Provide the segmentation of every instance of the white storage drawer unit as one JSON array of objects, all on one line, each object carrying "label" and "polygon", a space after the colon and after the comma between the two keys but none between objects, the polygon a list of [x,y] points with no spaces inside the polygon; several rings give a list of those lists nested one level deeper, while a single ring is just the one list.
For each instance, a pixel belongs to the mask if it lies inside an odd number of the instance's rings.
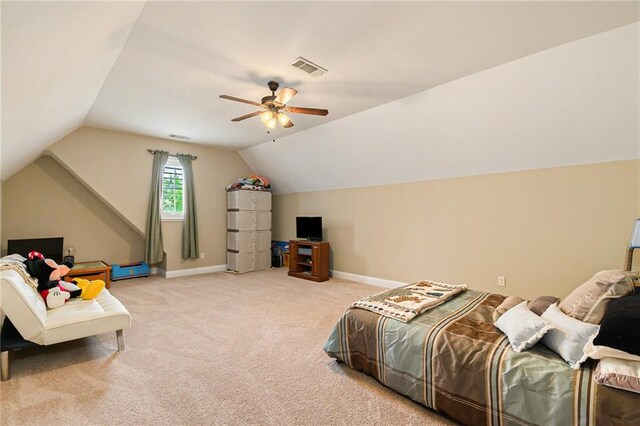
[{"label": "white storage drawer unit", "polygon": [[264,230],[271,230],[271,211],[228,211],[228,229],[231,230],[249,231]]},{"label": "white storage drawer unit", "polygon": [[239,191],[234,191],[228,192],[228,210],[250,210],[271,211],[271,192],[257,191],[237,190]]},{"label": "white storage drawer unit", "polygon": [[242,273],[255,270],[255,256],[254,252],[236,253],[228,251],[227,258],[227,269],[238,273]]},{"label": "white storage drawer unit", "polygon": [[265,270],[271,268],[271,253],[270,249],[265,251],[253,252],[243,252],[235,253],[228,250],[227,257],[227,269],[234,272],[241,273],[259,270]]},{"label": "white storage drawer unit", "polygon": [[237,273],[268,269],[271,267],[271,192],[238,190],[228,192],[227,259],[227,269]]},{"label": "white storage drawer unit", "polygon": [[270,250],[271,246],[271,231],[242,232],[242,231],[235,232],[230,230],[228,233],[228,243],[227,247],[229,250],[245,252],[256,249],[259,251],[266,250]]},{"label": "white storage drawer unit", "polygon": [[269,250],[258,251],[257,254],[256,261],[256,265],[255,269],[258,270],[265,270],[271,268],[271,251],[269,247]]}]

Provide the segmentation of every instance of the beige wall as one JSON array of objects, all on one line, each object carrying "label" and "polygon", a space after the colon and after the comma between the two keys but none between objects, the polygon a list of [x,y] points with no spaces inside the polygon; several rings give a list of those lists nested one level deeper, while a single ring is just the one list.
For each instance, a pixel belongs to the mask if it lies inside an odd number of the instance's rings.
[{"label": "beige wall", "polygon": [[2,240],[2,216],[3,218],[2,211],[3,211],[2,206],[3,199],[2,197],[2,193],[4,182],[0,180],[0,244]]},{"label": "beige wall", "polygon": [[[626,250],[634,218],[639,215],[640,161],[633,160],[578,166],[574,166],[363,188],[276,195],[274,199],[274,239],[285,240],[295,237],[295,215],[322,215],[326,240],[332,245],[332,270],[406,282],[425,278],[454,283],[468,283],[472,288],[527,297],[548,294],[562,296],[602,268],[624,268]],[[506,276],[507,287],[497,287],[498,275]]]},{"label": "beige wall", "polygon": [[3,218],[2,210],[3,212],[2,203],[2,194],[3,184],[4,182],[0,180],[0,253],[3,253],[2,248],[2,234],[2,216]]},{"label": "beige wall", "polygon": [[65,248],[71,246],[75,248],[76,261],[84,261],[100,259],[113,263],[123,263],[141,260],[144,254],[144,239],[51,157],[43,156],[13,176],[3,183],[4,194],[2,208],[2,251],[6,251],[7,239],[63,236]]},{"label": "beige wall", "polygon": [[184,143],[93,128],[82,127],[50,147],[49,153],[53,156],[99,197],[142,235],[145,228],[151,174],[152,158],[146,149],[163,149],[172,153],[181,152],[199,156],[194,163],[194,173],[199,224],[200,250],[206,258],[186,261],[181,258],[181,236],[182,222],[163,222],[163,233],[166,256],[166,267],[168,271],[226,264],[226,200],[225,185],[252,172],[238,153],[191,143]]}]

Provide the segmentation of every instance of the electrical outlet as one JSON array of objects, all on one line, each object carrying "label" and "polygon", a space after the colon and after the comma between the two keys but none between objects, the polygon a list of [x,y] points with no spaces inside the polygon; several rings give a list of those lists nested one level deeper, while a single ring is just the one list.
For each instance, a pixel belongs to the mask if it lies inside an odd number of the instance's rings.
[{"label": "electrical outlet", "polygon": [[200,253],[200,259],[204,259],[205,257],[205,253]]},{"label": "electrical outlet", "polygon": [[506,278],[503,276],[498,276],[498,286],[506,287]]}]

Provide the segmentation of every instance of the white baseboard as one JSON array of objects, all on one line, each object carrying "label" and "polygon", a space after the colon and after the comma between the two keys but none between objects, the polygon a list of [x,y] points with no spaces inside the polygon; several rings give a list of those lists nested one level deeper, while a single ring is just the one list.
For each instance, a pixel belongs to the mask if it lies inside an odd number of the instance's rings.
[{"label": "white baseboard", "polygon": [[[395,281],[391,280],[345,272],[335,270],[330,272],[332,277],[364,283],[380,287],[389,288],[394,288],[408,284],[405,282]],[[204,267],[167,271],[161,268],[155,267],[151,268],[150,274],[156,274],[168,279],[186,276],[203,274],[215,272],[225,272],[227,269],[227,264]]]},{"label": "white baseboard", "polygon": [[332,271],[332,276],[337,278],[370,284],[376,286],[388,288],[394,288],[402,285],[406,285],[408,283],[378,278],[376,277],[367,276],[345,272],[337,271]]},{"label": "white baseboard", "polygon": [[158,268],[158,273],[165,278],[169,279],[173,278],[186,276],[203,274],[215,272],[222,272],[226,271],[228,265],[225,264],[221,265],[215,265],[211,266],[194,268],[177,270],[167,271],[162,270]]}]

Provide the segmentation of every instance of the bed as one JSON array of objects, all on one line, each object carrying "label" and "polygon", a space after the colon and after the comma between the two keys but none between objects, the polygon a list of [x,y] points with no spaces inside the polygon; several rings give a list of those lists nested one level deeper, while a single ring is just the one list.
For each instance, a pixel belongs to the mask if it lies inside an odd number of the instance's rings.
[{"label": "bed", "polygon": [[370,375],[386,386],[428,407],[445,414],[466,425],[611,425],[638,424],[640,417],[640,394],[598,385],[592,379],[595,362],[588,361],[579,369],[571,369],[566,362],[541,344],[521,353],[513,352],[506,336],[493,325],[492,313],[506,296],[471,290],[467,291],[406,323],[358,308],[349,308],[334,327],[324,347],[327,354],[354,369]]}]

